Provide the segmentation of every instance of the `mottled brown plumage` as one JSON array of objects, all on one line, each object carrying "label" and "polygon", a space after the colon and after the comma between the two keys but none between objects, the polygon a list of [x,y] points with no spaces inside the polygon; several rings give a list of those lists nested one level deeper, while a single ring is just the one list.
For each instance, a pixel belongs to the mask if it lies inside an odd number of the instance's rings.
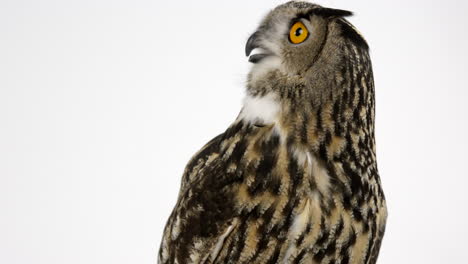
[{"label": "mottled brown plumage", "polygon": [[[183,177],[178,201],[166,225],[159,255],[159,263],[376,263],[384,231],[387,212],[376,163],[374,132],[374,84],[367,44],[360,34],[342,17],[351,14],[346,11],[326,8],[303,2],[290,2],[278,7],[268,14],[247,43],[248,56],[254,48],[260,48],[261,53],[250,57],[254,64],[247,82],[247,97],[240,115],[226,131],[212,140],[195,155],[186,167]],[[293,44],[287,39],[291,24],[300,20],[311,33],[303,43]]]}]

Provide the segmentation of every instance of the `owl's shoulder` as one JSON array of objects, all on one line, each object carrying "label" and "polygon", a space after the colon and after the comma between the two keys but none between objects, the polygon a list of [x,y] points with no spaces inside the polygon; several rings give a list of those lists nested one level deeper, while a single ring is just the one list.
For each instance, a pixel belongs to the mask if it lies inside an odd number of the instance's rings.
[{"label": "owl's shoulder", "polygon": [[210,141],[196,153],[188,163],[185,169],[177,203],[166,225],[160,251],[160,263],[174,263],[175,258],[183,263],[189,259],[194,263],[201,262],[207,256],[205,252],[221,247],[215,243],[218,237],[223,234],[228,227],[234,212],[232,193],[224,188],[227,184],[223,175],[225,165],[228,161],[224,160],[222,156],[221,146],[226,137],[226,131]]},{"label": "owl's shoulder", "polygon": [[185,168],[183,176],[182,175],[181,192],[182,192],[192,183],[198,179],[201,174],[208,166],[214,162],[219,162],[220,146],[222,139],[224,134],[220,134],[211,140],[207,143],[196,153],[195,153],[187,164]]}]

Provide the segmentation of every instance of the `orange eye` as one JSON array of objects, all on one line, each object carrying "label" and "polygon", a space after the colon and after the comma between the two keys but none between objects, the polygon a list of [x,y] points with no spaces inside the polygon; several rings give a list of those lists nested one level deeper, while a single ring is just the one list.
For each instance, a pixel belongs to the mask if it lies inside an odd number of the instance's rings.
[{"label": "orange eye", "polygon": [[309,33],[305,25],[301,22],[297,22],[291,27],[289,35],[289,39],[291,43],[298,44],[304,42],[307,38],[309,34]]}]

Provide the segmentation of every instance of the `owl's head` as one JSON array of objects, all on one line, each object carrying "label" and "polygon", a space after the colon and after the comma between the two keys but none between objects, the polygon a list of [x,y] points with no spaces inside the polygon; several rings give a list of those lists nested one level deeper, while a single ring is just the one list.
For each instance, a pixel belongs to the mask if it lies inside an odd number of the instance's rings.
[{"label": "owl's head", "polygon": [[297,96],[320,103],[323,99],[339,91],[340,82],[346,79],[346,67],[351,64],[355,65],[359,59],[361,64],[368,64],[368,47],[366,42],[360,34],[344,17],[352,15],[349,11],[327,8],[314,4],[303,2],[291,1],[275,8],[264,18],[257,29],[249,38],[246,45],[246,54],[253,65],[248,77],[247,88],[251,95],[264,95],[272,92],[280,96]]}]

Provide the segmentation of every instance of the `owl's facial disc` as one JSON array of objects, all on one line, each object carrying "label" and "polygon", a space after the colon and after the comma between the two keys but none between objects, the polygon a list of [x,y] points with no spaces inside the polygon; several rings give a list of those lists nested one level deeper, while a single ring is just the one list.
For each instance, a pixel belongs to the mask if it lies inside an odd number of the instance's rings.
[{"label": "owl's facial disc", "polygon": [[311,24],[309,20],[304,18],[299,18],[292,16],[281,16],[275,21],[270,23],[270,27],[263,26],[250,36],[246,44],[245,51],[246,56],[249,57],[249,62],[256,64],[263,62],[265,58],[277,57],[283,59],[284,54],[294,50],[294,46],[299,46],[308,42],[311,32],[310,30]]},{"label": "owl's facial disc", "polygon": [[[274,53],[263,45],[261,43],[259,35],[262,34],[258,31],[250,36],[246,44],[245,53],[249,58],[249,62],[256,63],[260,62],[264,58],[274,55]],[[288,35],[288,39],[291,44],[296,45],[300,44],[306,41],[310,35],[307,27],[304,23],[299,20],[293,20]]]}]

